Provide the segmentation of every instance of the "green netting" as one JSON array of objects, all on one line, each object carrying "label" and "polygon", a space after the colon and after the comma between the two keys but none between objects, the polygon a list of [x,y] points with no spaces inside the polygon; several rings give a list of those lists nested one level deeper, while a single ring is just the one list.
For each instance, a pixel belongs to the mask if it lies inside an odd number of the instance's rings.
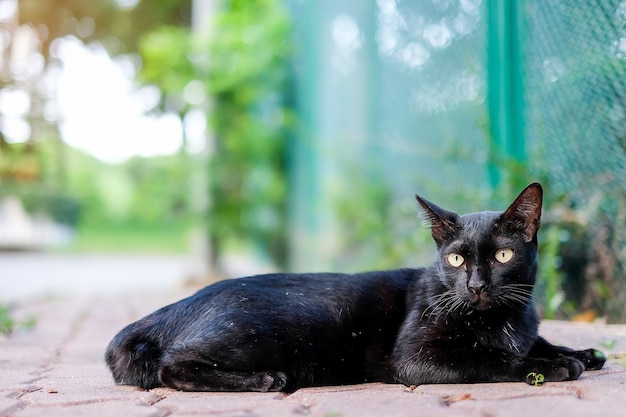
[{"label": "green netting", "polygon": [[526,84],[527,147],[530,151],[529,165],[548,180],[555,214],[555,221],[570,220],[563,234],[562,247],[579,247],[569,256],[562,259],[564,269],[571,263],[579,268],[569,273],[571,295],[579,304],[579,308],[593,308],[606,311],[613,319],[626,319],[625,271],[626,261],[626,100],[626,2],[614,1],[558,2],[528,1],[527,5]]},{"label": "green netting", "polygon": [[[296,96],[301,129],[295,140],[292,162],[293,269],[353,269],[360,267],[390,266],[406,260],[416,244],[408,245],[419,226],[413,195],[420,192],[452,207],[477,209],[490,188],[487,176],[485,56],[485,27],[481,26],[482,10],[480,1],[339,1],[291,1],[296,41],[295,72],[297,81]],[[463,189],[478,191],[469,196]]]},{"label": "green netting", "polygon": [[[419,228],[413,196],[417,192],[449,209],[464,212],[488,208],[504,209],[510,196],[532,181],[540,179],[546,188],[540,291],[547,313],[563,312],[570,314],[590,308],[615,320],[626,320],[626,186],[624,181],[626,134],[626,2],[612,1],[560,2],[529,0],[508,3],[520,18],[520,37],[513,37],[488,10],[502,0],[345,1],[295,0],[288,2],[294,17],[296,98],[301,129],[293,140],[291,191],[293,269],[355,269],[424,264],[419,256],[433,247],[427,232]],[[522,153],[500,145],[509,139],[492,130],[494,113],[488,104],[495,94],[493,80],[511,67],[523,75],[524,95],[514,107],[523,117]],[[490,44],[496,38],[499,48],[517,48],[523,60],[487,66]]]}]

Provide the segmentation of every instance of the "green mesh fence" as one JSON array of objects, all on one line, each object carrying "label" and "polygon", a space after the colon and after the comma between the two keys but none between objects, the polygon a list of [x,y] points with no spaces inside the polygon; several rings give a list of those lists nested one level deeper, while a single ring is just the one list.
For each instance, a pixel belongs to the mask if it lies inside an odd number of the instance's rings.
[{"label": "green mesh fence", "polygon": [[[414,195],[416,191],[457,209],[478,208],[490,191],[487,169],[485,90],[485,32],[480,1],[340,1],[295,0],[290,3],[294,20],[296,47],[295,65],[297,106],[301,129],[294,141],[292,156],[292,267],[299,270],[342,269],[389,267],[415,261],[415,235],[420,229]],[[424,241],[420,253],[431,248],[430,242]],[[469,198],[464,189],[473,190]],[[459,204],[459,195],[467,197]]]},{"label": "green mesh fence", "polygon": [[626,170],[626,2],[613,1],[559,2],[528,1],[526,7],[527,37],[525,46],[527,145],[531,156],[528,162],[533,171],[544,177],[549,185],[552,221],[560,223],[562,252],[561,267],[567,274],[564,285],[570,299],[574,300],[580,309],[596,309],[616,320],[626,320]]},{"label": "green mesh fence", "polygon": [[504,69],[487,59],[494,34],[510,37],[489,11],[500,1],[460,0],[377,0],[292,0],[287,2],[294,18],[296,99],[300,128],[292,143],[290,191],[292,270],[354,270],[368,268],[421,265],[430,260],[433,246],[427,231],[418,223],[413,195],[417,193],[459,213],[484,209],[504,209],[512,196],[530,181],[540,179],[546,190],[539,294],[547,316],[570,316],[588,309],[614,320],[626,320],[626,202],[624,172],[626,137],[626,2],[612,1],[563,2],[532,0],[509,2],[520,18],[520,38],[497,38],[500,48],[519,48],[520,62],[510,63],[523,77],[524,94],[515,108],[523,119],[522,152],[511,153],[493,131],[493,80]]}]

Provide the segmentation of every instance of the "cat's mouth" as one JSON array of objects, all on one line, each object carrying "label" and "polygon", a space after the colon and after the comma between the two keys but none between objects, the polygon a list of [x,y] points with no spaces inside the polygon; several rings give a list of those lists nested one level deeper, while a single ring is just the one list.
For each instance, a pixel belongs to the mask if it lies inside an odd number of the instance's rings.
[{"label": "cat's mouth", "polygon": [[475,293],[470,291],[469,294],[469,299],[471,307],[477,310],[484,310],[490,307],[492,302],[492,298],[490,297],[488,293],[484,292]]}]

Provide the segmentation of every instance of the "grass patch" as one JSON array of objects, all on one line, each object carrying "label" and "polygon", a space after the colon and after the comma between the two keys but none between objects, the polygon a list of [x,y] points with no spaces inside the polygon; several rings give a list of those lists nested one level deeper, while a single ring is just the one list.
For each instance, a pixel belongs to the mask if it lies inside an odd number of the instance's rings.
[{"label": "grass patch", "polygon": [[0,304],[0,334],[8,335],[13,332],[15,326],[15,322],[12,317],[8,308],[4,305]]},{"label": "grass patch", "polygon": [[30,316],[22,320],[15,320],[12,315],[10,309],[5,305],[0,303],[0,335],[4,335],[8,336],[17,330],[31,330],[36,326],[37,320],[34,316]]},{"label": "grass patch", "polygon": [[123,223],[124,224],[91,224],[81,225],[78,229],[73,242],[67,249],[74,252],[137,253],[186,253],[189,249],[189,225],[184,223],[152,224],[147,225]]}]

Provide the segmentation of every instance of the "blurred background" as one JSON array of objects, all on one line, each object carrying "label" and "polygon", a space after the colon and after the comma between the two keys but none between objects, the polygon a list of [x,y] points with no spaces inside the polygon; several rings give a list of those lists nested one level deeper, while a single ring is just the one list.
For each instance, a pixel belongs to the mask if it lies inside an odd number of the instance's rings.
[{"label": "blurred background", "polygon": [[543,317],[626,321],[626,1],[567,2],[478,0],[0,0],[0,249],[0,294],[27,266],[41,265],[37,284],[58,279],[42,261],[87,265],[71,285],[95,286],[116,276],[104,266],[116,264],[136,273],[139,287],[160,286],[117,258],[135,256],[161,272],[168,268],[163,259],[183,259],[186,267],[173,269],[195,282],[265,271],[347,271],[427,265],[432,259],[435,244],[416,216],[415,193],[453,211],[503,210],[528,183],[539,180],[545,189],[538,296]]}]

